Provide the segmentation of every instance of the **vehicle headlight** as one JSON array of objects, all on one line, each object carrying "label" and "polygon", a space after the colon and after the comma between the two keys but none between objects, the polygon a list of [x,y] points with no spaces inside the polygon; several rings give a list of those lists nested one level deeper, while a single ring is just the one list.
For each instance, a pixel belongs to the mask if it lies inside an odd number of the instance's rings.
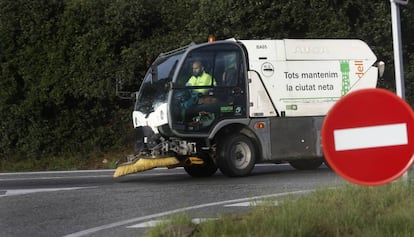
[{"label": "vehicle headlight", "polygon": [[147,120],[149,125],[154,129],[159,126],[164,124],[168,123],[167,112],[167,103],[163,103],[156,107],[155,111],[148,116]]}]

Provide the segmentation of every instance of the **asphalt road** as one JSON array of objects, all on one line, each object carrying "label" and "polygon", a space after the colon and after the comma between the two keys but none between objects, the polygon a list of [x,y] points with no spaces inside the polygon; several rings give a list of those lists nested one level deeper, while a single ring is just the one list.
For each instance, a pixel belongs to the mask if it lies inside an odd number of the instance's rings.
[{"label": "asphalt road", "polygon": [[288,165],[257,165],[249,177],[237,178],[228,178],[220,173],[208,178],[193,178],[187,175],[183,169],[157,169],[120,178],[116,180],[112,179],[113,170],[88,171],[46,172],[20,173],[0,173],[0,236],[6,237],[11,236],[43,236],[140,236],[144,234],[147,227],[172,214],[182,212],[189,214],[196,220],[206,218],[216,218],[222,214],[247,211],[253,201],[265,197],[275,197],[291,194],[305,194],[317,188],[337,186],[345,182],[334,173],[324,166],[316,170],[310,171],[298,171],[293,169]]}]

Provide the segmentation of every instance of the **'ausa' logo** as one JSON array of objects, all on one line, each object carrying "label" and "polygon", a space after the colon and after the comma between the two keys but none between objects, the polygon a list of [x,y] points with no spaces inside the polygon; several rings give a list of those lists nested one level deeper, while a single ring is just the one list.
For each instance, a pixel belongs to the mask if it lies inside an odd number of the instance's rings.
[{"label": "'ausa' logo", "polygon": [[315,46],[314,47],[310,46],[306,47],[307,46],[303,47],[296,47],[294,51],[295,54],[322,54],[329,53],[329,52],[328,48],[323,47],[319,47]]}]

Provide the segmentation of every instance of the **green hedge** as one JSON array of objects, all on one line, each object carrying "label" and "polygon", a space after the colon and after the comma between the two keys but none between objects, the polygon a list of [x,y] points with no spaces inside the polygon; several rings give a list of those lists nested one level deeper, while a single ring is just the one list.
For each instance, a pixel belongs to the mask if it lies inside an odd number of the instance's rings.
[{"label": "green hedge", "polygon": [[[379,86],[393,90],[394,82],[390,5],[389,1],[367,2],[363,0],[254,1],[250,0],[207,1],[163,0],[121,0],[117,1],[93,0],[0,0],[0,130],[0,158],[36,158],[68,154],[86,154],[92,151],[104,151],[132,144],[132,124],[129,118],[133,103],[120,100],[115,94],[115,81],[117,77],[137,89],[147,67],[147,61],[153,59],[161,52],[173,49],[193,42],[203,42],[211,34],[220,39],[235,37],[242,39],[279,38],[360,38],[368,43],[380,59],[387,63],[386,77]],[[414,40],[414,3],[401,7],[402,27],[407,99],[414,105],[414,63]]]}]

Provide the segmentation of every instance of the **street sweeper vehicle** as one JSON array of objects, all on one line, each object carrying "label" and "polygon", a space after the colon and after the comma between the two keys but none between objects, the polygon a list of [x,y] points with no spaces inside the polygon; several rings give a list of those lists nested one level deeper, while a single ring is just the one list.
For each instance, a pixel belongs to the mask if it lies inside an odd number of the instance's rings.
[{"label": "street sweeper vehicle", "polygon": [[182,166],[189,175],[196,177],[212,176],[218,169],[227,176],[247,176],[257,163],[288,163],[296,169],[316,169],[324,162],[320,138],[320,131],[324,117],[337,100],[349,92],[360,89],[376,87],[379,72],[377,58],[367,44],[360,40],[350,39],[295,39],[273,40],[241,40],[229,39],[226,40],[194,44],[166,53],[160,54],[150,67],[136,95],[135,108],[132,115],[136,136],[135,146],[136,154],[129,156],[128,161],[119,165],[114,173],[116,177],[160,167],[172,168]]}]

